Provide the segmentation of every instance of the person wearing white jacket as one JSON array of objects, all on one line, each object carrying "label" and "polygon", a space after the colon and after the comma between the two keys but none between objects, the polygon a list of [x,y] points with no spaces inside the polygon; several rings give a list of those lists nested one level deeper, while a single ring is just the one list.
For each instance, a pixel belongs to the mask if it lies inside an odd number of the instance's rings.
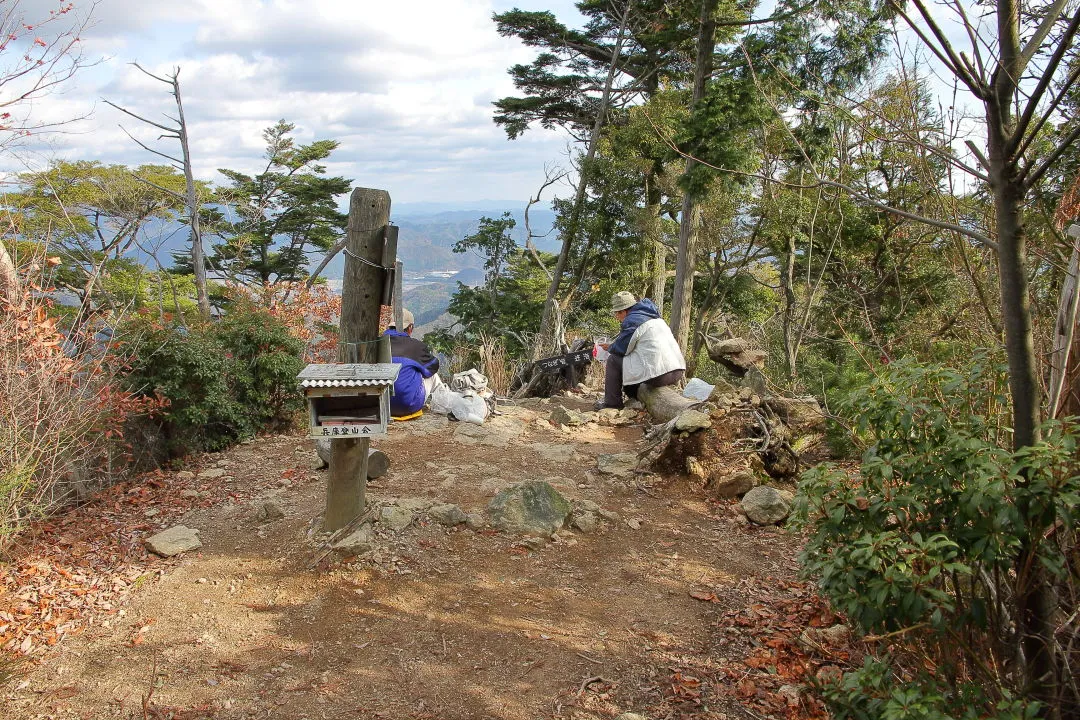
[{"label": "person wearing white jacket", "polygon": [[646,297],[639,301],[629,292],[623,291],[613,295],[611,309],[621,324],[619,335],[610,346],[605,375],[605,395],[598,408],[623,408],[623,393],[633,398],[637,398],[637,389],[642,384],[659,387],[676,384],[684,377],[686,364],[681,351],[667,324],[660,315],[654,303]]}]

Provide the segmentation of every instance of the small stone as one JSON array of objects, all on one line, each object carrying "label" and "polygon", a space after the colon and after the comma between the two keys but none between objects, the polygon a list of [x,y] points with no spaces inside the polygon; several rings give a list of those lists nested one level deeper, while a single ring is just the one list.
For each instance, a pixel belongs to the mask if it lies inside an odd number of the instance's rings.
[{"label": "small stone", "polygon": [[533,443],[532,446],[538,453],[543,460],[555,463],[564,464],[572,462],[575,456],[575,446],[566,444]]},{"label": "small stone", "polygon": [[228,460],[222,459],[215,461],[215,465],[218,467],[227,467],[231,464],[227,461]]},{"label": "small stone", "polygon": [[802,691],[801,686],[795,685],[782,685],[777,692],[785,701],[789,708],[797,708],[800,703]]},{"label": "small stone", "polygon": [[203,470],[198,474],[201,479],[215,479],[223,477],[227,472],[222,468],[216,467]]},{"label": "small stone", "polygon": [[458,506],[454,504],[436,504],[429,509],[428,513],[431,518],[440,524],[446,526],[454,526],[467,522],[467,517],[463,510]]},{"label": "small stone", "polygon": [[181,497],[186,498],[196,498],[200,497],[200,492],[196,490],[192,489],[185,489],[180,492]]},{"label": "small stone", "polygon": [[639,530],[641,526],[640,521],[634,518],[626,519],[626,524],[630,529],[635,530]]},{"label": "small stone", "polygon": [[756,394],[752,394],[749,400],[750,405],[754,407],[760,407],[762,402],[760,397]]},{"label": "small stone", "polygon": [[572,527],[584,533],[589,533],[594,531],[600,523],[597,515],[590,512],[573,516],[571,523]]},{"label": "small stone", "polygon": [[332,454],[332,444],[330,440],[324,439],[317,439],[315,442],[316,452],[321,463],[321,467],[328,467],[329,465]]},{"label": "small stone", "polygon": [[749,472],[740,472],[717,478],[710,478],[707,487],[715,496],[724,499],[730,499],[744,495],[754,488],[756,481],[754,475]]},{"label": "small stone", "polygon": [[749,402],[754,393],[751,388],[747,387],[741,387],[738,392],[738,396],[740,401]]},{"label": "small stone", "polygon": [[577,499],[572,501],[572,504],[576,511],[595,513],[600,512],[600,505],[594,501],[586,499]]},{"label": "small stone", "polygon": [[638,463],[638,458],[636,453],[618,453],[616,454],[602,454],[597,456],[597,468],[601,474],[619,477],[628,477],[633,475]]},{"label": "small stone", "polygon": [[674,430],[681,432],[691,432],[708,428],[712,426],[711,418],[706,414],[697,410],[686,410],[679,414],[675,421]]},{"label": "small stone", "polygon": [[760,525],[773,525],[781,522],[789,516],[791,509],[791,498],[790,493],[785,493],[769,486],[758,486],[747,492],[741,500],[740,507],[750,521]]},{"label": "small stone", "polygon": [[400,532],[407,528],[415,519],[414,513],[409,509],[397,506],[388,506],[382,508],[380,514],[380,522],[386,525],[392,530],[396,532]]},{"label": "small stone", "polygon": [[486,525],[486,521],[483,515],[479,513],[467,513],[465,520],[466,527],[471,530],[478,530],[483,529]]},{"label": "small stone", "polygon": [[149,517],[153,517],[159,514],[160,510],[156,508],[150,508],[144,511],[144,516]]},{"label": "small stone", "polygon": [[276,502],[271,500],[263,503],[258,512],[258,520],[265,522],[269,522],[281,519],[285,517],[285,513],[282,507]]},{"label": "small stone", "polygon": [[557,406],[551,413],[549,417],[550,421],[556,425],[575,426],[583,424],[585,421],[582,414],[561,406]]},{"label": "small stone", "polygon": [[628,713],[623,713],[615,718],[615,720],[648,720],[647,717],[636,713],[626,712]]},{"label": "small stone", "polygon": [[196,476],[194,472],[189,471],[185,470],[186,471],[180,471],[175,474],[175,477],[177,480],[186,481],[194,480]]},{"label": "small stone", "polygon": [[395,504],[401,507],[409,510],[415,513],[423,512],[432,507],[435,503],[431,500],[423,498],[417,498],[400,498]]},{"label": "small stone", "polygon": [[838,648],[849,643],[852,635],[849,627],[843,624],[837,624],[827,628],[808,628],[799,636],[799,642],[805,647],[810,649],[831,648]]},{"label": "small stone", "polygon": [[198,530],[181,525],[176,525],[149,538],[145,542],[147,549],[163,557],[170,557],[190,550],[199,549],[202,545],[198,535]]},{"label": "small stone", "polygon": [[535,551],[542,549],[548,542],[543,538],[530,536],[532,537],[526,537],[521,540],[519,544]]},{"label": "small stone", "polygon": [[596,512],[600,517],[610,522],[617,522],[622,518],[617,512],[601,508]]}]

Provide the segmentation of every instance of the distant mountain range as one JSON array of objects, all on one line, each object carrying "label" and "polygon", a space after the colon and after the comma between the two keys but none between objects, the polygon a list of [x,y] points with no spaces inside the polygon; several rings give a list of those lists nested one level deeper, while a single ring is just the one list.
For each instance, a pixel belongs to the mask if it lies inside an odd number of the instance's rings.
[{"label": "distant mountain range", "polygon": [[[484,200],[467,203],[403,203],[392,207],[391,221],[399,227],[398,256],[408,277],[425,276],[407,288],[404,294],[406,306],[417,316],[418,324],[433,321],[444,313],[460,281],[472,286],[482,283],[484,258],[475,252],[457,254],[452,251],[454,244],[477,230],[482,217],[499,218],[508,210],[517,223],[511,234],[519,245],[524,246],[526,234],[524,223],[524,206],[520,203]],[[172,254],[188,252],[188,228],[180,223],[155,221],[147,224],[146,235],[155,239],[150,245],[156,246],[157,262],[146,252],[139,252],[134,258],[152,267],[159,261],[166,267],[173,265]],[[533,234],[547,236],[534,239],[541,251],[558,252],[559,244],[553,229],[555,215],[549,207],[537,205],[530,212]],[[344,254],[338,254],[322,273],[332,288],[339,289],[344,272]],[[458,271],[451,277],[432,276],[431,271]]]},{"label": "distant mountain range", "polygon": [[[451,251],[454,244],[477,230],[482,217],[499,218],[505,210],[511,213],[517,224],[511,233],[520,246],[525,242],[524,208],[521,204],[491,205],[492,201],[478,201],[474,203],[405,203],[392,209],[391,222],[399,226],[398,256],[407,272],[428,272],[434,270],[463,270],[469,268],[482,268],[484,259],[474,253],[455,254]],[[166,267],[172,266],[172,254],[187,252],[188,232],[186,226],[173,222],[151,221],[146,228],[147,235],[154,238],[157,259]],[[543,251],[558,252],[558,243],[552,231],[555,215],[549,208],[537,205],[530,212],[534,233],[548,236],[535,239],[537,247]],[[344,256],[339,254],[322,273],[329,280],[338,280],[343,276]],[[151,266],[155,264],[149,253],[137,252],[136,259]]]},{"label": "distant mountain range", "polygon": [[[416,203],[403,210],[392,209],[391,221],[399,227],[398,256],[407,272],[423,272],[438,270],[458,270],[483,267],[484,259],[475,253],[456,254],[452,250],[453,245],[468,235],[475,233],[482,217],[498,218],[508,210],[517,223],[511,234],[520,246],[525,243],[524,208],[519,206],[502,208],[437,210],[422,212],[418,206],[437,205],[433,203]],[[551,231],[556,216],[550,209],[535,207],[530,212],[533,234],[548,235],[534,240],[539,250],[558,252],[558,240]],[[328,279],[337,279],[343,276],[344,259],[338,256],[323,272]]]}]

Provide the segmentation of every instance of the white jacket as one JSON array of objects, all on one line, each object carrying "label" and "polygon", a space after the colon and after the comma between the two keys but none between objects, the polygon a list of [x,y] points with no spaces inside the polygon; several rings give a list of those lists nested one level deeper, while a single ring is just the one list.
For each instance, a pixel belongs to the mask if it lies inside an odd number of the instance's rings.
[{"label": "white jacket", "polygon": [[684,358],[678,345],[666,322],[660,318],[655,318],[642,323],[635,331],[628,345],[628,349],[623,362],[623,385],[639,384],[674,370],[685,370],[686,366]]}]

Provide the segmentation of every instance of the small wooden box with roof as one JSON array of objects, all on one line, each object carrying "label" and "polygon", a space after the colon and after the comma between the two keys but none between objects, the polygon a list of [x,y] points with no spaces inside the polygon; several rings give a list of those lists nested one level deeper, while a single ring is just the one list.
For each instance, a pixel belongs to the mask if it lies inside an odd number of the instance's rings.
[{"label": "small wooden box with roof", "polygon": [[390,417],[389,398],[401,366],[395,363],[347,363],[343,364],[309,364],[297,377],[305,395],[309,411],[309,438],[316,439],[364,438],[386,435]]}]

